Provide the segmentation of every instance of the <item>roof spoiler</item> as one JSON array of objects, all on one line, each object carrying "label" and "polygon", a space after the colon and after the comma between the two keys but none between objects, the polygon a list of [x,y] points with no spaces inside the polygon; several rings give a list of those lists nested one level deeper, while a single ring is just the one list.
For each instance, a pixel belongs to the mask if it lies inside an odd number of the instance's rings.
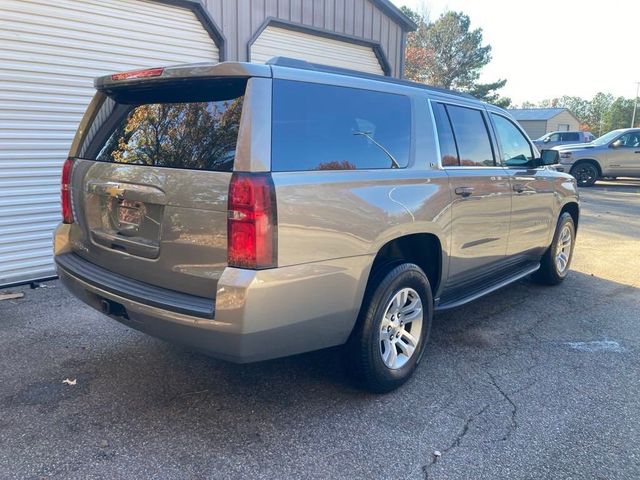
[{"label": "roof spoiler", "polygon": [[163,67],[158,67],[121,72],[99,77],[94,80],[95,89],[103,90],[126,85],[132,85],[149,82],[195,78],[243,77],[264,77],[268,78],[272,76],[270,66],[261,64],[240,62],[224,62],[220,63],[202,63],[186,64]]}]

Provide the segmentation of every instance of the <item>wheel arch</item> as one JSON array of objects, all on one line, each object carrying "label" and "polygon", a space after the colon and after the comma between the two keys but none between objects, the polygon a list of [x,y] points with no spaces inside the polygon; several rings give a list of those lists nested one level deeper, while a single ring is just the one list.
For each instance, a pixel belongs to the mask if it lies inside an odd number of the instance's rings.
[{"label": "wheel arch", "polygon": [[424,232],[401,235],[389,240],[378,248],[367,281],[366,289],[369,289],[371,283],[381,271],[400,263],[413,263],[419,266],[425,273],[429,281],[434,299],[442,283],[442,279],[446,264],[444,260],[442,240],[436,234]]},{"label": "wheel arch", "polygon": [[598,171],[599,176],[601,177],[603,173],[602,166],[601,166],[599,161],[594,158],[586,157],[585,158],[581,158],[575,161],[571,166],[571,170],[577,165],[581,163],[590,163],[594,164]]},{"label": "wheel arch", "polygon": [[561,210],[559,216],[566,212],[570,214],[573,220],[576,232],[577,232],[580,214],[579,205],[576,201],[571,201],[564,204]]}]

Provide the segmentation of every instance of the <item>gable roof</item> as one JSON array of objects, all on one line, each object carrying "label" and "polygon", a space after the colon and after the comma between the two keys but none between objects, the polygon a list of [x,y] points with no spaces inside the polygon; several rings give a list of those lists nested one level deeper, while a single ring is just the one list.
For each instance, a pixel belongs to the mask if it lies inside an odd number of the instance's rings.
[{"label": "gable roof", "polygon": [[508,109],[509,113],[511,113],[516,120],[523,121],[536,121],[534,120],[546,121],[551,119],[561,113],[569,110],[565,108],[532,108],[530,109]]},{"label": "gable roof", "polygon": [[417,29],[417,25],[389,0],[372,0],[372,3],[376,4],[390,17],[394,20],[401,26],[403,30],[408,31],[414,31]]}]

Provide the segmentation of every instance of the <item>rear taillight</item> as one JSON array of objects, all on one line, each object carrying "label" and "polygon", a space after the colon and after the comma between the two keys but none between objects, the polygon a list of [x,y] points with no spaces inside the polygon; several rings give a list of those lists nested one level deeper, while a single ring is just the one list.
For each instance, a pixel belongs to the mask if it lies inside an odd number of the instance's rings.
[{"label": "rear taillight", "polygon": [[228,265],[233,267],[253,269],[261,269],[275,267],[277,262],[276,254],[277,250],[277,225],[275,191],[270,174],[252,174],[235,172],[232,177],[229,189],[227,231],[228,229]]},{"label": "rear taillight", "polygon": [[145,69],[132,71],[122,72],[111,75],[111,80],[116,81],[133,79],[155,77],[160,76],[164,73],[164,68],[151,68]]},{"label": "rear taillight", "polygon": [[69,157],[64,163],[62,168],[61,183],[61,202],[63,223],[70,224],[74,222],[71,197],[71,175],[73,164],[73,160]]}]

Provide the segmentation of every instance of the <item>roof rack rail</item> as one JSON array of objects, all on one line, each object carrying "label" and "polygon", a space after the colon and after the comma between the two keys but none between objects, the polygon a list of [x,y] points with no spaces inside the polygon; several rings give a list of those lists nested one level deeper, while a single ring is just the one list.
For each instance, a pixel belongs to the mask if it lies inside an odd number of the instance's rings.
[{"label": "roof rack rail", "polygon": [[473,96],[467,93],[455,91],[443,88],[431,86],[416,82],[354,70],[309,62],[305,60],[280,56],[270,58],[266,63],[267,65],[315,71],[369,79],[413,87],[472,99],[477,99]]}]

